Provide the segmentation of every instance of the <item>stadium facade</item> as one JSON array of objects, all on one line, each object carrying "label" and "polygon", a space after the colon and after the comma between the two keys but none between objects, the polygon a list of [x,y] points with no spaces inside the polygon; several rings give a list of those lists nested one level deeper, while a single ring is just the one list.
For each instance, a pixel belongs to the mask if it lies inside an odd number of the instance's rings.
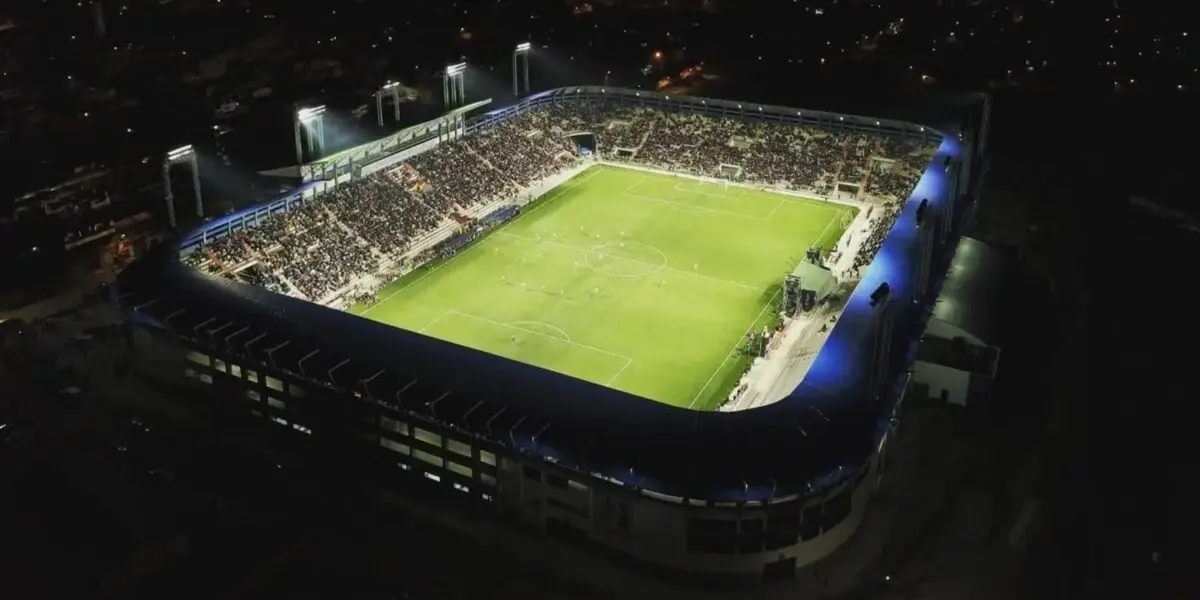
[{"label": "stadium facade", "polygon": [[[303,169],[305,184],[290,195],[207,224],[129,267],[111,290],[127,319],[131,351],[141,368],[183,380],[228,412],[259,416],[265,428],[277,428],[411,485],[426,485],[480,504],[549,535],[588,541],[657,570],[719,580],[752,581],[789,575],[831,554],[855,533],[887,468],[889,441],[898,428],[908,365],[962,214],[977,174],[987,114],[952,134],[898,121],[612,88],[580,87],[541,92],[513,106],[469,119],[460,111]],[[459,136],[468,136],[520,112],[547,104],[581,102],[629,104],[736,119],[773,121],[831,130],[903,137],[938,144],[938,149],[802,383],[781,402],[741,412],[697,412],[662,404],[190,269],[180,262],[181,253],[253,225],[268,215],[320,198],[323,191]]]}]

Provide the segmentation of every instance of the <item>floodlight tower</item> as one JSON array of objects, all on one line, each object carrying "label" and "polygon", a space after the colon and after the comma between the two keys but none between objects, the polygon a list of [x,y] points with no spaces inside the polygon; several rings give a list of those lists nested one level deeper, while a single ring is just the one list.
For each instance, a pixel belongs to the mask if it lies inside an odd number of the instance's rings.
[{"label": "floodlight tower", "polygon": [[512,66],[513,90],[514,96],[519,97],[520,93],[518,82],[518,57],[522,59],[524,71],[524,84],[525,92],[529,93],[530,89],[529,78],[529,66],[528,57],[531,46],[531,42],[524,42],[517,45],[512,56]]},{"label": "floodlight tower", "polygon": [[465,91],[464,74],[466,67],[466,63],[459,63],[446,67],[445,76],[443,82],[443,92],[445,103],[446,110],[465,102]]},{"label": "floodlight tower", "polygon": [[323,116],[325,109],[325,105],[316,107],[298,109],[294,115],[294,133],[297,164],[304,165],[303,152],[301,141],[301,131],[305,131],[309,152],[317,157],[323,155],[325,146],[324,141]]},{"label": "floodlight tower", "polygon": [[384,95],[390,95],[392,99],[394,108],[394,120],[399,121],[400,119],[399,82],[389,82],[376,91],[375,95],[377,110],[377,122],[380,127],[384,127],[383,108],[383,99]]},{"label": "floodlight tower", "polygon": [[172,165],[187,163],[190,167],[192,178],[196,213],[198,217],[203,218],[204,214],[200,184],[198,165],[195,152],[191,145],[186,145],[170,151],[166,154],[162,163],[162,173],[164,188],[164,197],[167,208],[169,224],[173,229],[176,225],[176,218],[173,194],[170,177],[170,169]]}]

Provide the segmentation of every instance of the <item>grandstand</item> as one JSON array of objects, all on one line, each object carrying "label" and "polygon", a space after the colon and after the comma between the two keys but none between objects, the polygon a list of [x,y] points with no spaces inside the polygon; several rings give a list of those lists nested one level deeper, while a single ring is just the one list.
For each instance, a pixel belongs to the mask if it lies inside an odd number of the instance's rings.
[{"label": "grandstand", "polygon": [[663,569],[746,581],[793,572],[830,554],[854,532],[884,471],[887,442],[898,413],[909,346],[955,228],[956,204],[969,188],[976,132],[961,139],[913,123],[608,88],[582,87],[548,91],[478,117],[421,125],[306,171],[306,186],[281,199],[213,222],[125,272],[113,291],[135,325],[130,342],[150,369],[181,373],[190,386],[234,399],[266,425],[293,429],[302,436],[350,436],[360,461],[492,504],[545,532],[586,538]]}]

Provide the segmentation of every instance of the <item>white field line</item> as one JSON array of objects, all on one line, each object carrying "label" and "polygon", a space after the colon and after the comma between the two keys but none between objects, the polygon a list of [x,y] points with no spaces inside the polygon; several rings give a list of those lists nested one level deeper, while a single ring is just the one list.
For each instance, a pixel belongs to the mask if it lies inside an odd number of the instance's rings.
[{"label": "white field line", "polygon": [[567,333],[560,328],[549,323],[538,321],[514,321],[509,323],[510,326],[535,325],[545,327],[558,332],[566,342],[573,343],[573,341]]},{"label": "white field line", "polygon": [[732,196],[724,194],[708,192],[701,190],[690,190],[684,187],[682,183],[676,183],[673,189],[679,192],[715,198],[715,199],[729,201],[736,201],[741,199],[745,191],[746,190],[739,189],[737,195]]},{"label": "white field line", "polygon": [[[694,271],[690,271],[664,266],[663,270],[680,275],[696,277],[722,284],[760,292],[766,289],[699,273]],[[565,249],[586,254],[590,253],[594,249],[545,240],[531,238],[515,234],[497,231],[494,235],[516,239],[527,242]],[[621,260],[650,267],[659,267],[659,265],[631,258],[617,256]]]},{"label": "white field line", "polygon": [[841,219],[847,212],[847,210],[839,210],[837,215],[832,218],[814,241],[814,244],[819,244],[825,235],[836,221],[840,223]]},{"label": "white field line", "polygon": [[[565,192],[581,184],[605,170],[602,168],[591,168],[589,172],[577,181],[564,183],[552,196],[540,201],[538,205],[527,211],[522,211],[520,215],[497,228],[493,233],[498,233],[509,226],[543,207]],[[461,252],[452,256],[411,282],[405,285],[362,312],[359,316],[365,316],[375,308],[384,304],[394,297],[410,288],[466,253]]]},{"label": "white field line", "polygon": [[627,193],[631,191],[635,187],[642,183],[642,182],[648,178],[645,174],[639,174],[631,184],[625,188],[622,193]]},{"label": "white field line", "polygon": [[756,221],[768,221],[784,203],[791,202],[801,203],[811,208],[826,211],[833,210],[841,213],[842,206],[824,206],[800,200],[793,200],[780,195],[780,200],[776,207],[765,216],[754,216],[731,211],[696,205],[685,202],[626,192],[621,192],[621,196],[631,199],[664,204],[682,209],[700,213],[720,214],[742,219]]},{"label": "white field line", "polygon": [[626,198],[648,202],[654,202],[693,212],[726,215],[737,218],[756,221],[765,221],[765,217],[758,217],[747,215],[740,213],[696,205],[678,201],[643,195],[623,192],[619,195]]},{"label": "white field line", "polygon": [[429,329],[439,322],[452,312],[452,311],[448,309],[440,315],[432,320],[424,326],[417,331],[417,333],[423,334]]},{"label": "white field line", "polygon": [[[625,361],[623,365],[612,378],[613,379],[622,372],[633,362],[632,358],[585,344],[573,341],[568,336],[567,339],[510,323],[505,323],[465,312],[450,310],[448,313],[489,324],[495,326],[519,331],[568,344],[569,345]],[[549,324],[539,323],[543,325]]]},{"label": "white field line", "polygon": [[779,209],[785,204],[787,198],[781,197],[779,202],[764,218],[764,220],[771,220]]},{"label": "white field line", "polygon": [[779,288],[773,295],[767,303],[737,340],[727,355],[710,376],[703,386],[689,404],[687,408],[691,409],[695,403],[702,395],[722,369],[738,349],[742,340],[744,340],[766,311],[772,307],[775,299],[782,288]]},{"label": "white field line", "polygon": [[617,373],[612,376],[605,385],[607,387],[611,387],[615,382],[624,372],[633,361],[631,358],[628,362],[617,371]]}]

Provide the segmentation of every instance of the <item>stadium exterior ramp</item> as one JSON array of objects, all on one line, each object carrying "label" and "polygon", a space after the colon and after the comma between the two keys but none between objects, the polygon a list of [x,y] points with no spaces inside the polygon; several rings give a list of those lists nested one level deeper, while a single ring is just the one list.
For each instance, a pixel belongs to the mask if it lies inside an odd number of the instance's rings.
[{"label": "stadium exterior ramp", "polygon": [[[698,580],[761,581],[765,573],[786,574],[828,556],[854,533],[884,472],[889,438],[898,420],[905,374],[937,276],[943,249],[953,247],[954,200],[967,196],[979,130],[949,136],[919,125],[862,117],[612,88],[582,87],[551,90],[462,123],[465,136],[545,104],[580,102],[638,104],[659,109],[908,137],[941,144],[802,384],[781,402],[742,412],[697,412],[662,404],[193,270],[178,259],[203,243],[253,225],[265,215],[319,199],[330,182],[313,179],[287,197],[208,224],[129,267],[113,288],[114,299],[127,314],[131,348],[141,369],[209,392],[227,414],[260,419],[265,427],[284,427],[370,467],[472,499],[549,534],[587,540],[624,553],[638,563]],[[422,124],[408,142],[389,149],[396,154],[443,141],[443,127]],[[358,164],[348,157],[335,178],[388,158],[377,153]],[[942,215],[936,227],[918,225],[919,216]],[[887,299],[871,298],[884,282],[891,291]]]}]

